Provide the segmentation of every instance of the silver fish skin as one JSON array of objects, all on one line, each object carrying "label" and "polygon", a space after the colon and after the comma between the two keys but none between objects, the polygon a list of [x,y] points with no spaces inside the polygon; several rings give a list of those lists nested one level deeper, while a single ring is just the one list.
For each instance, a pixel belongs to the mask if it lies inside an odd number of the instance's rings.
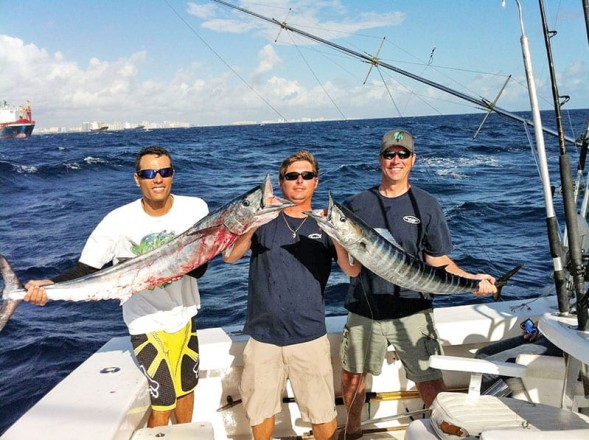
[{"label": "silver fish skin", "polygon": [[444,269],[431,266],[420,260],[411,256],[382,236],[347,208],[335,202],[330,194],[327,212],[324,217],[321,210],[307,212],[330,237],[342,245],[350,255],[360,262],[363,266],[384,279],[398,286],[408,289],[429,294],[456,294],[474,292],[478,290],[479,281],[458,276],[448,273]]},{"label": "silver fish skin", "polygon": [[[283,208],[294,204],[274,195],[270,179],[268,175],[263,183],[238,197],[196,223],[186,231],[158,248],[124,262],[77,279],[45,286],[48,300],[89,301],[112,299],[119,299],[123,301],[131,295],[178,279],[183,275],[207,262],[232,246],[238,237],[253,228],[269,222],[277,216]],[[26,294],[25,290],[5,257],[0,254],[0,269],[4,282],[4,288],[0,296],[3,300],[0,316],[0,331]]]}]

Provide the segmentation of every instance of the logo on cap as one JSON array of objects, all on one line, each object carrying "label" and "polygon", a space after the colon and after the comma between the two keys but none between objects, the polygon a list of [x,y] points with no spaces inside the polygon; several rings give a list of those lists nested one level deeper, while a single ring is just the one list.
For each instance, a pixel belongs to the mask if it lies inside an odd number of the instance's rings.
[{"label": "logo on cap", "polygon": [[400,141],[404,139],[404,137],[403,132],[399,131],[393,134],[394,139],[398,141]]}]

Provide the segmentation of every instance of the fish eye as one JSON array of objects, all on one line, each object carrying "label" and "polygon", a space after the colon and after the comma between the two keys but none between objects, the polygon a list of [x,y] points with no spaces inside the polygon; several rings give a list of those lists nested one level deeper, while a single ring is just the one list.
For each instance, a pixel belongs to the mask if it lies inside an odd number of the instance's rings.
[{"label": "fish eye", "polygon": [[248,200],[244,200],[242,204],[247,207],[251,206],[250,205],[250,201]]},{"label": "fish eye", "polygon": [[344,216],[340,217],[340,222],[346,222],[346,218],[347,217]]}]

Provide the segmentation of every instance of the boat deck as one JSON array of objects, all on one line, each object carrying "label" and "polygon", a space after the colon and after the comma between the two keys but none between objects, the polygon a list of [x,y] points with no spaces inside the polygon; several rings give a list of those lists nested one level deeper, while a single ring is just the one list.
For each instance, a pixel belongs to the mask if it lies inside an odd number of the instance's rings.
[{"label": "boat deck", "polygon": [[[2,440],[21,440],[27,438],[42,438],[46,440],[78,440],[131,439],[135,431],[145,427],[150,405],[146,380],[135,364],[129,338],[124,337],[111,340],[76,369],[2,435]],[[201,376],[195,394],[194,422],[205,421],[211,423],[216,439],[251,439],[249,424],[245,417],[239,397],[238,385],[243,363],[242,352],[248,337],[240,333],[241,327],[229,328],[213,328],[199,330],[201,357]],[[492,341],[520,334],[519,322],[529,317],[534,319],[553,309],[553,298],[544,298],[525,305],[523,301],[502,302],[435,309],[437,327],[446,354],[468,356],[477,348]],[[404,438],[404,426],[411,421],[406,413],[423,410],[423,403],[417,394],[413,383],[406,379],[403,368],[391,348],[383,364],[383,373],[377,377],[367,376],[367,390],[372,396],[364,408],[364,438]],[[281,413],[277,415],[275,437],[285,439],[310,438],[311,425],[302,421],[291,388],[287,386]],[[327,318],[328,334],[331,346],[337,397],[341,394],[340,384],[339,347],[345,316]],[[464,387],[468,381],[468,374],[444,372],[445,381],[450,388]],[[346,418],[345,407],[339,403],[337,422],[342,427]],[[521,310],[525,310],[525,316],[521,316]]]}]

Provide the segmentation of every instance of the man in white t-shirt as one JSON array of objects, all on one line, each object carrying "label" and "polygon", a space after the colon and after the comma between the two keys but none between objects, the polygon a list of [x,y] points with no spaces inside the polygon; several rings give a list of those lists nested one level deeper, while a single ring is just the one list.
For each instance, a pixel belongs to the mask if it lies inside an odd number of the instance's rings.
[{"label": "man in white t-shirt", "polygon": [[[193,320],[201,303],[196,279],[203,275],[206,268],[204,264],[178,280],[133,295],[122,304],[124,319],[129,331],[139,367],[149,380],[152,410],[148,423],[149,427],[168,425],[172,411],[178,423],[191,422],[194,403],[194,389],[197,385],[199,368],[198,338]],[[46,293],[41,286],[77,278],[97,271],[108,263],[116,264],[156,248],[183,232],[208,214],[208,205],[201,199],[196,197],[178,196],[171,193],[174,171],[171,154],[162,147],[150,146],[141,150],[136,157],[134,179],[142,194],[142,198],[111,211],[98,225],[87,240],[77,266],[49,280],[30,280],[25,287],[28,291],[25,300],[38,305],[44,305],[47,301]]]}]

